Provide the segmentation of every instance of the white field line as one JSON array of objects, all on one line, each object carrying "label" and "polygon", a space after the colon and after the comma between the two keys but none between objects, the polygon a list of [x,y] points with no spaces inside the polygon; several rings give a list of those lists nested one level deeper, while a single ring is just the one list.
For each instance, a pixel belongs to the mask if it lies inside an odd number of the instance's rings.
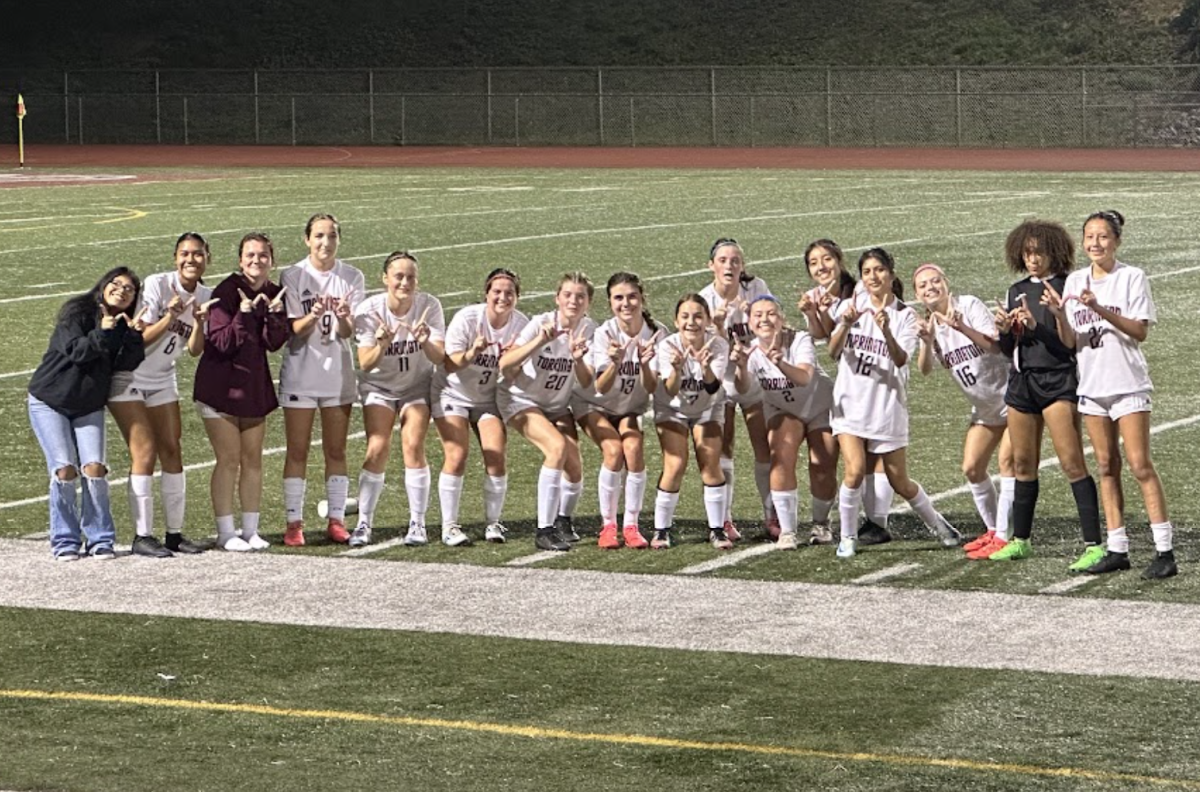
[{"label": "white field line", "polygon": [[876,583],[896,577],[904,575],[921,568],[921,564],[917,563],[901,563],[851,580],[850,584],[867,585]]},{"label": "white field line", "polygon": [[395,537],[380,543],[352,549],[339,553],[336,555],[347,557],[360,557],[384,551],[403,544],[403,537]]},{"label": "white field line", "polygon": [[558,551],[539,551],[539,552],[513,559],[507,562],[505,566],[518,567],[528,566],[562,556],[564,552]]},{"label": "white field line", "polygon": [[774,543],[763,543],[739,551],[727,553],[713,559],[677,570],[677,574],[686,575],[696,575],[735,565],[746,559],[755,557],[776,551]]},{"label": "white field line", "polygon": [[26,370],[6,373],[0,375],[0,379],[10,378],[15,377],[27,375],[34,373],[37,369]]},{"label": "white field line", "polygon": [[1039,590],[1038,593],[1052,595],[1063,594],[1082,587],[1096,580],[1096,576],[1078,576],[1051,585]]}]

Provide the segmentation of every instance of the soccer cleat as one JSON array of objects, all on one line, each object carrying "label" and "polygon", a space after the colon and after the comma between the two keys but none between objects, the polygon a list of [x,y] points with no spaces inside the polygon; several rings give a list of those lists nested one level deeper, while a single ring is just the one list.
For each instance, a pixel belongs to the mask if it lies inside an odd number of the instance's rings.
[{"label": "soccer cleat", "polygon": [[1083,572],[1100,562],[1106,552],[1106,548],[1102,545],[1088,545],[1084,552],[1076,561],[1069,565],[1068,569],[1072,572]]},{"label": "soccer cleat", "polygon": [[236,535],[231,535],[223,540],[218,538],[218,544],[225,550],[231,552],[248,552],[252,549],[250,544]]},{"label": "soccer cleat", "polygon": [[797,534],[794,532],[780,533],[775,543],[776,549],[783,550],[794,550],[798,548],[799,544]]},{"label": "soccer cleat", "polygon": [[488,525],[485,530],[485,540],[489,542],[500,543],[505,543],[507,529],[501,522],[496,522]]},{"label": "soccer cleat", "polygon": [[1131,566],[1128,553],[1121,553],[1109,551],[1097,562],[1084,570],[1087,574],[1096,575],[1110,572],[1130,570]]},{"label": "soccer cleat", "polygon": [[112,546],[104,545],[103,546],[95,547],[90,550],[90,556],[98,560],[112,560],[115,556],[115,552]]},{"label": "soccer cleat", "polygon": [[[728,536],[725,528],[716,528],[710,530],[709,541],[713,548],[720,550],[732,550],[733,544]],[[726,525],[732,525],[727,522]]]},{"label": "soccer cleat", "polygon": [[988,560],[992,554],[997,552],[1008,544],[1009,541],[993,536],[990,542],[980,546],[966,553],[967,558],[973,560]]},{"label": "soccer cleat", "polygon": [[810,545],[826,545],[834,543],[834,539],[829,526],[828,522],[820,523],[814,522],[810,533],[809,542]]},{"label": "soccer cleat", "polygon": [[858,532],[857,543],[866,546],[884,544],[891,541],[892,537],[886,528],[867,518],[862,524]]},{"label": "soccer cleat", "polygon": [[415,521],[410,521],[409,528],[403,542],[406,546],[421,546],[427,544],[427,536],[426,527],[422,524]]},{"label": "soccer cleat", "polygon": [[850,537],[842,537],[837,547],[836,554],[836,558],[847,559],[856,556],[858,540]]},{"label": "soccer cleat", "polygon": [[777,516],[769,516],[764,522],[764,527],[767,534],[772,540],[776,540],[780,538],[781,532],[781,526]]},{"label": "soccer cleat", "polygon": [[302,521],[288,522],[284,533],[284,545],[293,547],[304,546],[305,542],[303,531],[304,526]]},{"label": "soccer cleat", "polygon": [[202,553],[211,546],[190,541],[180,533],[172,532],[166,534],[164,545],[172,552],[178,554],[197,554]]},{"label": "soccer cleat", "polygon": [[742,535],[733,522],[729,520],[726,520],[723,525],[723,532],[729,541],[741,541]]},{"label": "soccer cleat", "polygon": [[555,518],[553,527],[560,540],[570,543],[575,543],[580,541],[580,537],[574,528],[572,518],[565,515],[560,515]]},{"label": "soccer cleat", "polygon": [[535,537],[535,547],[540,550],[547,551],[563,552],[571,549],[571,545],[560,537],[553,527],[538,528]]},{"label": "soccer cleat", "polygon": [[166,547],[154,536],[136,536],[133,541],[132,546],[132,553],[135,555],[157,558],[164,558],[173,557],[174,554]]},{"label": "soccer cleat", "polygon": [[252,551],[260,551],[268,549],[270,547],[270,543],[258,534],[256,533],[245,540]]},{"label": "soccer cleat", "polygon": [[670,549],[673,544],[673,538],[670,529],[660,529],[655,531],[650,544],[650,549]]},{"label": "soccer cleat", "polygon": [[1162,579],[1174,576],[1178,574],[1178,570],[1173,551],[1172,549],[1167,551],[1157,552],[1154,559],[1151,563],[1143,572],[1141,577],[1148,580],[1155,579]]},{"label": "soccer cleat", "polygon": [[989,530],[963,545],[963,550],[967,553],[977,550],[993,542],[996,534],[994,530]]},{"label": "soccer cleat", "polygon": [[365,523],[359,523],[351,535],[348,543],[350,547],[362,547],[370,544],[371,540],[371,527]]},{"label": "soccer cleat", "polygon": [[59,553],[53,556],[54,561],[63,562],[71,562],[80,560],[80,555],[78,551],[68,550]]},{"label": "soccer cleat", "polygon": [[346,529],[343,521],[336,518],[330,518],[327,523],[326,535],[329,540],[338,544],[344,544],[348,542],[350,535]]},{"label": "soccer cleat", "polygon": [[470,537],[462,530],[461,526],[457,524],[442,528],[442,543],[448,546],[453,547],[470,544]]},{"label": "soccer cleat", "polygon": [[618,549],[620,546],[618,535],[617,527],[615,523],[608,523],[603,526],[600,532],[597,545],[601,549]]},{"label": "soccer cleat", "polygon": [[636,525],[626,525],[623,529],[623,540],[626,547],[633,549],[644,549],[650,546]]},{"label": "soccer cleat", "polygon": [[938,515],[938,524],[932,530],[937,537],[942,546],[948,548],[958,547],[961,542],[962,537],[960,533],[945,517]]},{"label": "soccer cleat", "polygon": [[1028,539],[1014,538],[1005,544],[1005,546],[988,556],[989,560],[997,561],[1018,560],[1027,558],[1032,555],[1032,547]]}]

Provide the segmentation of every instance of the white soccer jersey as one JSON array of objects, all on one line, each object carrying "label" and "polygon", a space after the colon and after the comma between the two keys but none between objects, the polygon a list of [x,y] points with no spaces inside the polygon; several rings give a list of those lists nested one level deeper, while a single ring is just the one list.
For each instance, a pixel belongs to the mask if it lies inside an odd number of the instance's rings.
[{"label": "white soccer jersey", "polygon": [[428,398],[434,370],[434,365],[408,330],[423,317],[430,330],[429,341],[438,342],[445,340],[445,324],[442,306],[437,298],[424,292],[416,292],[407,313],[401,316],[394,314],[387,307],[387,293],[377,294],[362,301],[355,310],[354,321],[358,347],[374,347],[380,344],[376,337],[381,316],[395,332],[376,365],[371,370],[358,372],[363,391],[379,393],[389,398],[398,398],[403,394],[422,393]]},{"label": "white soccer jersey", "polygon": [[498,364],[500,356],[515,344],[517,338],[529,321],[527,316],[516,310],[512,311],[504,327],[497,329],[492,327],[486,318],[486,305],[481,303],[460,309],[452,319],[445,333],[445,351],[447,355],[459,354],[473,346],[477,338],[483,335],[488,345],[481,353],[477,354],[470,365],[453,373],[447,373],[444,367],[437,367],[434,376],[434,393],[447,393],[456,400],[478,408],[494,404],[499,376]]},{"label": "white soccer jersey", "polygon": [[[570,347],[570,332],[592,339],[596,326],[592,319],[584,317],[574,331],[561,330],[560,334],[538,348],[522,366],[514,379],[502,385],[515,400],[529,402],[541,409],[548,417],[567,413],[576,378]],[[557,311],[550,311],[531,318],[515,339],[515,347],[523,346],[539,335],[544,324],[559,326]]]},{"label": "white soccer jersey", "polygon": [[[1078,395],[1095,399],[1152,391],[1152,386],[1146,360],[1139,343],[1120,331],[1094,311],[1076,300],[1067,300],[1065,308],[1066,318],[1076,335],[1076,351],[1079,374]],[[1152,325],[1156,322],[1156,311],[1149,282],[1143,270],[1117,261],[1111,272],[1101,279],[1091,275],[1091,267],[1069,273],[1064,286],[1063,297],[1078,296],[1087,288],[1094,293],[1100,305],[1124,317],[1147,322]]]},{"label": "white soccer jersey", "polygon": [[641,332],[635,337],[627,335],[621,331],[615,318],[609,318],[594,331],[588,358],[597,378],[613,364],[608,354],[609,345],[613,340],[625,347],[624,356],[620,363],[617,378],[608,392],[604,394],[597,393],[594,387],[576,387],[576,395],[607,415],[618,416],[644,413],[652,395],[643,388],[641,378],[642,373],[638,342],[656,341],[662,335],[644,323]]},{"label": "white soccer jersey", "polygon": [[819,390],[820,379],[829,380],[817,361],[814,343],[810,334],[804,331],[796,331],[794,339],[783,355],[784,361],[794,366],[808,365],[813,368],[813,375],[808,385],[800,386],[785,375],[776,364],[770,361],[758,338],[752,346],[747,361],[747,372],[760,384],[764,403],[772,406],[779,410],[805,419],[811,416],[810,405]]},{"label": "white soccer jersey", "polygon": [[[656,401],[666,405],[672,410],[690,418],[698,417],[711,408],[724,404],[726,398],[724,388],[717,388],[715,393],[707,393],[703,379],[703,370],[700,364],[690,357],[685,360],[680,376],[680,389],[674,397],[666,391],[664,383],[673,374],[672,350],[687,350],[687,345],[678,332],[659,342],[655,360],[659,376],[659,380],[655,396]],[[729,367],[729,343],[718,334],[710,347],[713,354],[711,368],[718,381],[723,380]],[[705,342],[714,337],[711,333]]]},{"label": "white soccer jersey", "polygon": [[[766,284],[761,278],[755,277],[748,282],[739,284],[739,295],[736,300],[726,301],[718,295],[714,284],[709,284],[700,291],[700,295],[705,299],[711,312],[715,314],[722,309],[726,309],[725,324],[726,338],[730,340],[736,338],[748,346],[755,338],[749,326],[748,305],[761,296],[771,294]],[[743,309],[740,303],[745,303],[747,308]]]},{"label": "white soccer jersey", "polygon": [[[834,317],[836,321],[855,303],[863,313],[849,330],[838,363],[838,372],[835,384],[831,425],[835,434],[848,434],[865,439],[907,444],[909,419],[907,404],[908,365],[897,367],[891,357],[882,332],[876,324],[870,302],[865,296],[844,300],[838,306]],[[891,333],[911,361],[918,344],[916,312],[893,298],[885,310],[889,313]]]},{"label": "white soccer jersey", "polygon": [[132,386],[145,392],[171,387],[176,384],[175,365],[176,359],[183,353],[195,322],[193,309],[211,298],[212,288],[203,284],[197,284],[194,293],[189,293],[183,288],[176,271],[148,275],[144,282],[140,310],[148,308],[145,320],[147,325],[157,323],[167,312],[167,306],[176,294],[185,302],[192,298],[195,302],[169,323],[165,333],[152,345],[146,347],[144,360],[133,373]]},{"label": "white soccer jersey", "polygon": [[[934,322],[935,355],[943,367],[950,370],[953,378],[970,403],[983,415],[997,414],[1003,404],[1011,362],[1003,353],[990,353],[981,348],[964,334],[938,322]],[[994,316],[983,301],[971,295],[954,295],[952,310],[959,310],[965,324],[986,336],[996,337]]]},{"label": "white soccer jersey", "polygon": [[338,259],[328,272],[318,271],[307,257],[283,272],[279,283],[287,289],[285,300],[288,317],[294,320],[309,314],[316,300],[324,300],[329,311],[320,318],[309,334],[303,337],[292,336],[287,343],[280,373],[280,391],[286,393],[314,397],[335,397],[354,392],[354,368],[349,340],[337,337],[337,320],[332,311],[338,299],[348,298],[353,312],[365,297],[365,281],[362,272]]}]

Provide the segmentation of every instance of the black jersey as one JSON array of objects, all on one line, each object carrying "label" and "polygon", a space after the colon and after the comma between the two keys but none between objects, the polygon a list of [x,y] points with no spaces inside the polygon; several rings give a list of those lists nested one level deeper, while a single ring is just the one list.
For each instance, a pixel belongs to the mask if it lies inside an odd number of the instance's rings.
[{"label": "black jersey", "polygon": [[[1076,365],[1074,350],[1063,344],[1058,334],[1056,316],[1040,302],[1044,289],[1043,281],[1028,277],[1010,286],[1006,305],[1011,309],[1016,307],[1023,295],[1026,305],[1036,320],[1036,326],[1031,330],[1015,323],[1008,332],[1000,335],[999,342],[1004,352],[1011,357],[1015,369],[1019,371],[1049,371],[1074,370]],[[1047,281],[1059,294],[1063,293],[1066,276],[1055,276]]]}]

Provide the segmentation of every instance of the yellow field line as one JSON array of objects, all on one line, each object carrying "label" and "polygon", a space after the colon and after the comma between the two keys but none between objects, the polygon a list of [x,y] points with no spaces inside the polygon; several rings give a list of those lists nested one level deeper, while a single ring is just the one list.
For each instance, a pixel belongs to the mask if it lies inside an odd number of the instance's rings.
[{"label": "yellow field line", "polygon": [[[87,220],[85,224],[108,224],[140,219],[148,216],[149,212],[135,209],[120,207],[103,207],[125,213],[120,216],[99,220]],[[10,228],[0,228],[0,233],[8,233],[25,232],[57,228],[61,228],[65,225],[77,225],[85,223],[59,223],[54,225],[32,226],[18,226]]]},{"label": "yellow field line", "polygon": [[106,207],[128,213],[126,215],[105,220],[97,221],[93,224],[105,224],[140,219],[146,217],[149,213],[145,211],[120,207]]},{"label": "yellow field line", "polygon": [[710,742],[665,738],[648,735],[581,732],[549,728],[473,721],[381,715],[349,711],[282,708],[255,704],[223,703],[154,697],[59,691],[0,689],[0,698],[111,704],[208,712],[260,715],[285,718],[326,720],[398,726],[431,728],[541,739],[555,739],[639,747],[705,751],[720,751],[775,756],[820,759],[838,762],[862,762],[898,766],[929,767],[1041,777],[1081,779],[1099,782],[1133,783],[1200,790],[1200,781],[1122,773],[1071,767],[1041,767],[1030,765],[877,753],[826,751],[793,747],[731,742]]}]

